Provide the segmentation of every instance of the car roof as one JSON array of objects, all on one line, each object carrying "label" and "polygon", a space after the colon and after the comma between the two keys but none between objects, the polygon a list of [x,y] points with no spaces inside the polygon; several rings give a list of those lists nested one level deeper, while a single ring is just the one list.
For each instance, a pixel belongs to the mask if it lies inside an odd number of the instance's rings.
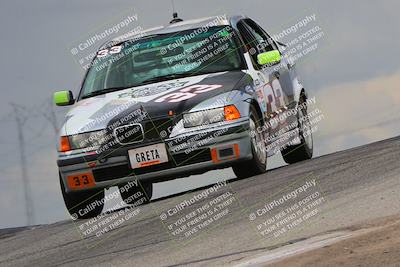
[{"label": "car roof", "polygon": [[230,25],[235,26],[238,20],[246,18],[246,17],[238,15],[233,16],[221,15],[215,16],[195,19],[189,20],[184,20],[180,22],[171,23],[163,26],[157,26],[149,29],[138,31],[132,31],[108,41],[102,45],[100,49],[107,47],[114,44],[134,39],[139,39],[143,37],[159,34],[164,34],[182,31],[204,27],[209,26],[219,26]]}]

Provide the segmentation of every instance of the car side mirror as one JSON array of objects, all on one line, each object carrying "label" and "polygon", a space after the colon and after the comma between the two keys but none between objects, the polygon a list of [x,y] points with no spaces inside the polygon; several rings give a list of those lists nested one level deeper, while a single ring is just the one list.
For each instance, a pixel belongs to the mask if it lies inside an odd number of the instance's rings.
[{"label": "car side mirror", "polygon": [[65,106],[74,104],[75,100],[71,91],[58,91],[60,92],[55,92],[54,95],[53,100],[54,98],[54,103],[58,106]]},{"label": "car side mirror", "polygon": [[266,64],[273,65],[281,62],[281,55],[279,51],[277,50],[273,50],[271,51],[270,51],[258,54],[257,57],[258,64],[263,65],[268,65]]}]

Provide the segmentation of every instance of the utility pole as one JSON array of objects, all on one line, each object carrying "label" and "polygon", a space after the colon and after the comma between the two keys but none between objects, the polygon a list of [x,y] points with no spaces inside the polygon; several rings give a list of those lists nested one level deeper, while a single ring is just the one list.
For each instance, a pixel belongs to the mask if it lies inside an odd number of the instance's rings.
[{"label": "utility pole", "polygon": [[20,160],[21,171],[23,186],[25,204],[26,214],[26,221],[27,225],[33,225],[35,221],[34,214],[33,204],[33,200],[31,196],[31,188],[27,170],[27,164],[25,146],[24,131],[23,127],[26,121],[26,117],[23,116],[20,112],[20,107],[14,103],[10,103],[14,111],[14,114],[17,126],[18,136],[19,140]]}]

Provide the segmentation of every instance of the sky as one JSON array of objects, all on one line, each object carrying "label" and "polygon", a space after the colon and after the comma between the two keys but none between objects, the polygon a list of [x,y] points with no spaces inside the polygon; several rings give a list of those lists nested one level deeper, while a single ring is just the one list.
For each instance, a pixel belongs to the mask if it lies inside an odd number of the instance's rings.
[{"label": "sky", "polygon": [[[51,106],[49,100],[53,92],[63,90],[78,92],[84,71],[79,62],[91,50],[97,49],[100,42],[74,56],[70,50],[95,34],[115,25],[130,15],[137,15],[137,19],[123,30],[131,30],[139,26],[144,29],[167,23],[171,18],[172,11],[171,2],[166,0],[126,1],[87,0],[81,1],[40,0],[36,1],[4,0],[0,2],[1,41],[0,46],[0,115],[1,132],[0,145],[0,228],[26,225],[20,165],[20,153],[16,116],[25,120],[23,125],[29,178],[31,187],[36,224],[53,222],[67,218],[58,185],[56,162],[54,122],[50,120],[52,111],[56,114],[58,127],[67,109]],[[319,26],[324,34],[316,50],[300,59],[297,64],[299,72],[306,87],[317,99],[317,105],[325,115],[315,135],[316,144],[316,155],[322,155],[398,135],[400,66],[397,49],[400,45],[400,36],[398,12],[400,3],[394,0],[374,1],[361,0],[345,1],[328,1],[282,0],[278,1],[254,0],[243,1],[233,0],[175,0],[175,6],[181,18],[188,19],[224,14],[240,14],[250,16],[271,34],[278,34],[306,17],[315,14],[316,19],[311,26]],[[155,196],[162,196],[217,181],[219,177],[234,177],[230,170],[206,173],[199,177],[178,180],[156,185]],[[270,160],[270,168],[282,165],[282,159],[275,157]],[[289,42],[301,33],[293,33],[280,41]],[[18,104],[18,115],[13,111],[10,103]]]}]

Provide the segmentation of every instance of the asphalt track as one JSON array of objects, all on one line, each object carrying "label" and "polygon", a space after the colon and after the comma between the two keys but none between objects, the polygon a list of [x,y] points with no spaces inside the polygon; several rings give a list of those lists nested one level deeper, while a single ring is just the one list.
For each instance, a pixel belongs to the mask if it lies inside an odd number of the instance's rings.
[{"label": "asphalt track", "polygon": [[[400,138],[399,137],[320,157],[307,161],[275,169],[262,175],[243,180],[231,180],[226,185],[220,184],[155,201],[147,205],[109,213],[102,220],[108,219],[115,227],[97,238],[95,234],[100,232],[101,226],[86,237],[80,229],[85,222],[90,225],[88,221],[64,221],[49,225],[43,225],[26,229],[9,230],[0,232],[0,266],[203,266],[232,266],[262,255],[275,248],[302,241],[313,236],[330,233],[336,230],[344,231],[356,229],[359,224],[400,213]],[[174,207],[185,201],[192,204],[178,211]],[[116,226],[120,218],[124,219],[120,225]],[[183,229],[181,233],[175,232],[179,227]]]}]

